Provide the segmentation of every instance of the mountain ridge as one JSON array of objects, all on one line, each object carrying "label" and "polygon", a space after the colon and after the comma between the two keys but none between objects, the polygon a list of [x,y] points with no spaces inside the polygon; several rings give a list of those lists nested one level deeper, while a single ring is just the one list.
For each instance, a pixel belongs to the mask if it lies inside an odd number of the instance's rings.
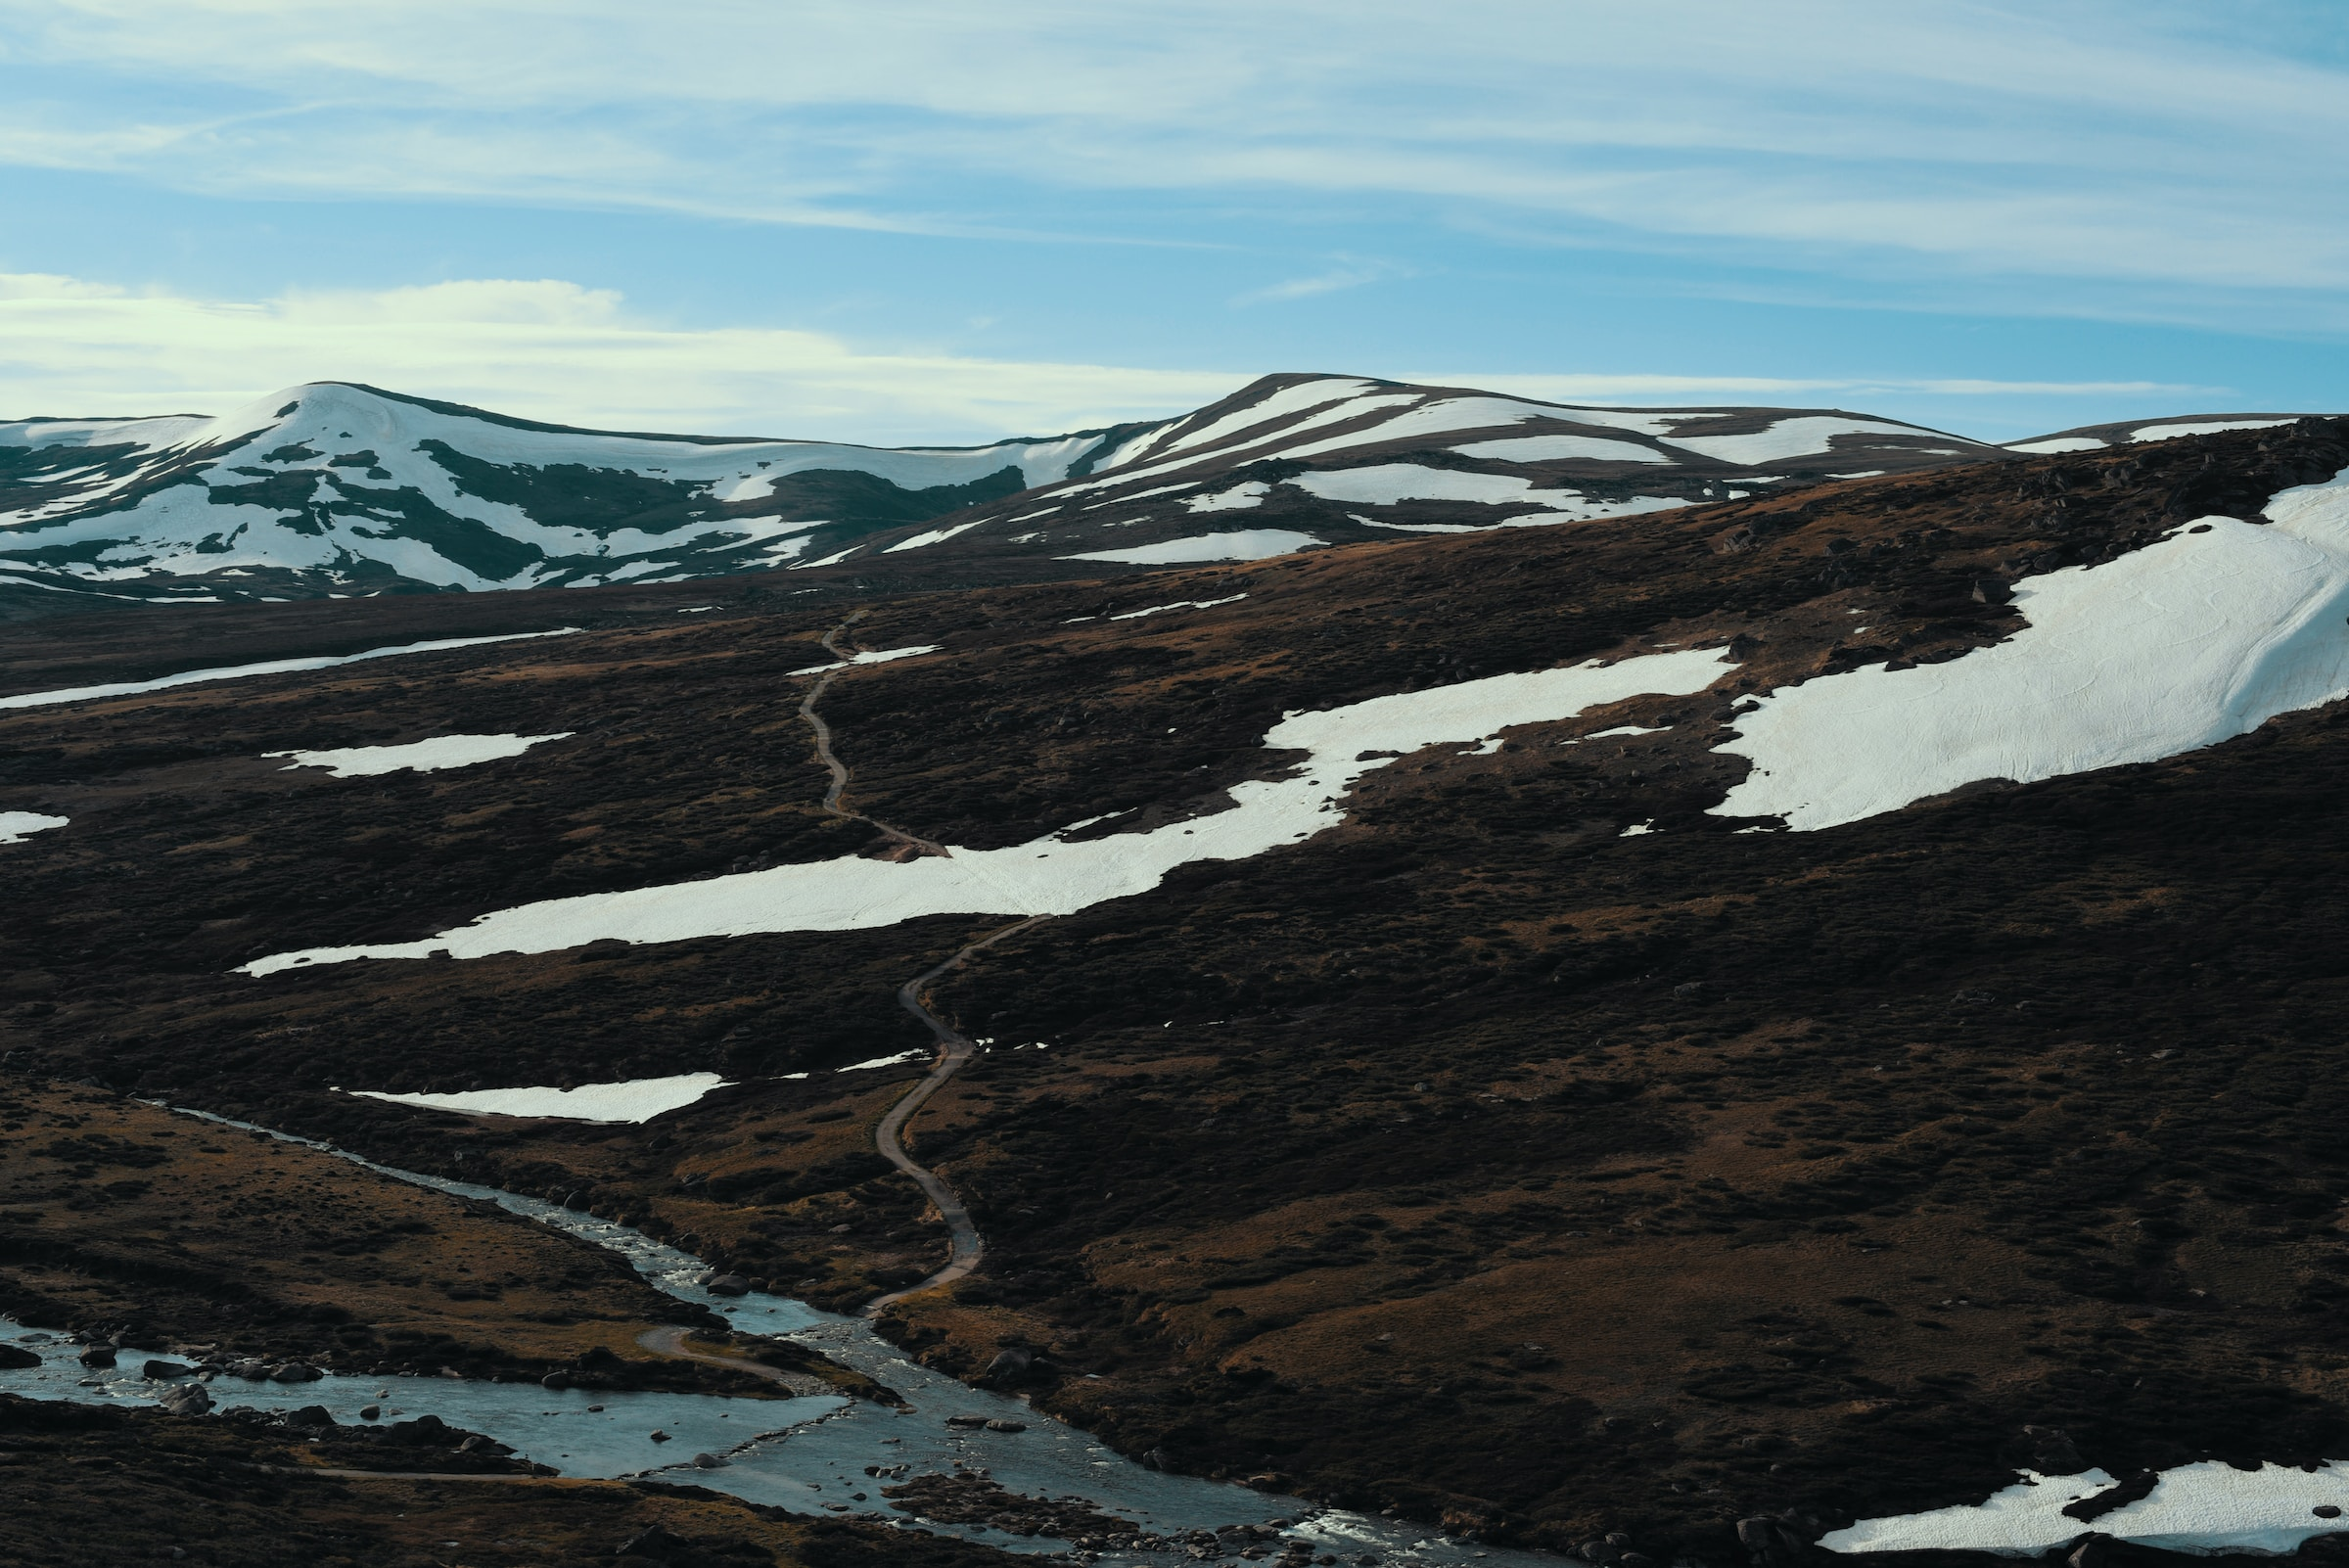
[{"label": "mountain ridge", "polygon": [[1596,521],[1784,488],[2012,457],[2052,440],[2105,444],[2147,427],[2221,429],[2294,416],[2202,416],[2091,428],[2003,446],[1851,411],[1762,407],[1605,408],[1345,376],[1267,376],[1186,415],[965,446],[867,447],[839,442],[588,430],[350,383],[311,383],[218,415],[0,422],[0,615],[23,616],[120,601],[193,602],[688,580],[751,572],[878,567],[949,580],[1066,577],[1426,533]]}]

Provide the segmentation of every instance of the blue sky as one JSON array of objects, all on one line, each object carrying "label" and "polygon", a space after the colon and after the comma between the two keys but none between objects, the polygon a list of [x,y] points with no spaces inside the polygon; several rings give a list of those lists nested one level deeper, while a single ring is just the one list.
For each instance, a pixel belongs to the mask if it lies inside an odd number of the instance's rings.
[{"label": "blue sky", "polygon": [[582,424],[898,441],[985,439],[1174,412],[1273,370],[1445,380],[1587,402],[1844,405],[2001,439],[2095,421],[2185,411],[2349,409],[2349,34],[2337,4],[1717,0],[0,0],[0,416],[218,409],[303,379],[353,379]]}]

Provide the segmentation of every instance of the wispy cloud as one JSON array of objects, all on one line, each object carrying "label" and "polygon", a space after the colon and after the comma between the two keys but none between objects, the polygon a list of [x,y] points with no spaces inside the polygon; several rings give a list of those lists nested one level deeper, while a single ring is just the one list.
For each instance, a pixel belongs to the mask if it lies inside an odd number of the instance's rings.
[{"label": "wispy cloud", "polygon": [[[1706,246],[1828,274],[1856,259],[1969,277],[2088,279],[2213,291],[2341,290],[2349,277],[2349,82],[2340,71],[2166,28],[2186,13],[2113,0],[2027,7],[1994,1],[1663,0],[1644,6],[1554,0],[1168,0],[1140,37],[1132,13],[1070,0],[1007,0],[979,10],[933,0],[712,0],[649,9],[628,0],[352,0],[326,9],[286,0],[0,0],[0,160],[123,171],[190,189],[250,194],[404,193],[694,212],[769,222],[922,229],[986,222],[1017,229],[1037,190],[1193,192],[1240,221],[1289,222],[1297,194],[1410,204],[1434,221],[1518,213],[1622,248]],[[1266,303],[1373,282],[1343,266],[1242,297]]]},{"label": "wispy cloud", "polygon": [[1240,294],[1231,302],[1236,306],[1281,302],[1336,293],[1414,274],[1412,269],[1396,262],[1347,260],[1327,270],[1315,274],[1291,279]]}]

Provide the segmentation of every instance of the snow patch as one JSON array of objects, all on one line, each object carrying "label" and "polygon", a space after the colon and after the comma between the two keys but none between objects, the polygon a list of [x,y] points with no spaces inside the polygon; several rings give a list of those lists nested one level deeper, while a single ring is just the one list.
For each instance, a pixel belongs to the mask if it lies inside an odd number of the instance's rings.
[{"label": "snow patch", "polygon": [[114,683],[0,697],[0,711],[151,692],[179,686],[330,668],[375,659],[578,633],[585,628],[566,627],[557,630],[429,641],[375,649],[347,656],[289,659],[243,666],[192,670],[145,681]]},{"label": "snow patch", "polygon": [[909,537],[887,547],[882,553],[895,553],[921,548],[943,542],[980,525],[988,520],[984,518],[942,529],[929,530]]},{"label": "snow patch", "polygon": [[1670,465],[1676,460],[1668,454],[1632,442],[1601,438],[1560,434],[1493,439],[1455,446],[1450,449],[1466,457],[1516,462],[1534,462],[1575,459],[1586,459]]},{"label": "snow patch", "polygon": [[845,659],[787,671],[789,675],[816,674],[856,666],[880,664],[940,651],[940,645],[922,645],[896,649],[864,652]]},{"label": "snow patch", "polygon": [[373,776],[408,769],[421,772],[466,766],[520,755],[536,745],[571,737],[574,731],[529,736],[507,733],[488,735],[450,735],[398,745],[266,753],[267,757],[293,759],[287,768],[325,767],[336,777]]},{"label": "snow patch", "polygon": [[2341,479],[2280,492],[2266,508],[2272,527],[2213,515],[2104,565],[2068,568],[2018,581],[2012,602],[2028,623],[2006,640],[1949,662],[1895,671],[1877,664],[1770,693],[1737,717],[1738,737],[1718,750],[1753,760],[1754,769],[1713,812],[1727,816],[1778,816],[1796,830],[1816,830],[1882,813],[1979,780],[2029,781],[2174,756],[2249,732],[2273,716],[2349,696],[2349,483]]},{"label": "snow patch", "polygon": [[2071,437],[2067,438],[2052,438],[2009,444],[2006,449],[2014,452],[2036,454],[2050,454],[2101,449],[2109,444],[2101,438],[2090,437]]},{"label": "snow patch", "polygon": [[1245,509],[1259,506],[1271,487],[1266,482],[1248,482],[1222,492],[1189,498],[1184,504],[1191,513],[1198,513]]},{"label": "snow patch", "polygon": [[2058,1478],[2023,1471],[2023,1479],[1980,1503],[1865,1520],[1820,1538],[1826,1550],[1848,1553],[1930,1549],[1987,1551],[2009,1556],[2041,1555],[2093,1532],[2132,1544],[2197,1555],[2229,1553],[2290,1554],[2315,1536],[2341,1533],[2349,1520],[2317,1517],[2317,1507],[2349,1508],[2349,1471],[2339,1459],[2307,1469],[2270,1463],[2246,1472],[2215,1459],[2164,1471],[2148,1495],[2087,1523],[2062,1513],[2063,1506],[2105,1491],[2116,1483],[2102,1469]]},{"label": "snow patch", "polygon": [[23,811],[0,811],[0,844],[14,844],[22,842],[28,835],[68,825],[70,818]]},{"label": "snow patch", "polygon": [[662,1078],[579,1085],[569,1090],[546,1085],[449,1093],[405,1093],[359,1090],[346,1091],[360,1097],[438,1110],[524,1118],[559,1118],[599,1123],[643,1123],[663,1114],[694,1103],[714,1089],[727,1085],[719,1074],[706,1072]]},{"label": "snow patch", "polygon": [[2297,423],[2295,418],[2171,423],[2140,427],[2131,433],[2128,439],[2133,443],[2234,431],[2273,428]]},{"label": "snow patch", "polygon": [[1223,598],[1206,601],[1183,601],[1149,607],[1107,617],[1112,621],[1123,621],[1142,618],[1162,613],[1183,609],[1206,609],[1240,601],[1248,596],[1245,592]]},{"label": "snow patch", "polygon": [[1266,559],[1326,544],[1316,537],[1290,530],[1252,530],[1190,536],[1140,546],[1064,556],[1059,559],[1152,565],[1233,560],[1248,561]]},{"label": "snow patch", "polygon": [[881,1069],[896,1066],[925,1058],[930,1053],[920,1050],[908,1050],[897,1054],[866,1060],[834,1070],[838,1072],[847,1072]]},{"label": "snow patch", "polygon": [[1792,457],[1828,452],[1834,437],[1841,435],[1888,435],[1908,437],[1931,437],[1939,434],[1922,428],[1890,422],[1823,416],[1810,416],[1781,420],[1765,431],[1738,435],[1704,437],[1664,436],[1667,442],[1724,462],[1757,466]]}]

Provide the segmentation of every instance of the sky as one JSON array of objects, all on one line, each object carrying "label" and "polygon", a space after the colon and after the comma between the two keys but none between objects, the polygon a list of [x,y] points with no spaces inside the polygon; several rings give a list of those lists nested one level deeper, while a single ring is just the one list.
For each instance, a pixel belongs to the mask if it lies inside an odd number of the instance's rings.
[{"label": "sky", "polygon": [[0,0],[0,418],[218,411],[304,380],[343,379],[591,427],[916,443],[1049,434],[1183,411],[1273,371],[1352,373],[1604,404],[1842,406],[1998,440],[2152,414],[2349,410],[2349,35],[2337,0]]}]

